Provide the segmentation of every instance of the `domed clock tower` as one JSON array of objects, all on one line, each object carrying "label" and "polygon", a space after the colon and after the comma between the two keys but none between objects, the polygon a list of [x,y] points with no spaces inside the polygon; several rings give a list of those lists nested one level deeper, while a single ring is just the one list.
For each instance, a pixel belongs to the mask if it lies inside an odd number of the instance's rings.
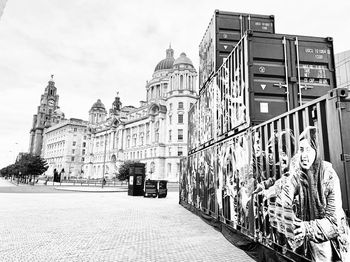
[{"label": "domed clock tower", "polygon": [[41,95],[40,105],[38,107],[37,114],[33,115],[33,122],[32,127],[30,131],[29,153],[37,155],[41,154],[43,136],[43,132],[44,128],[52,126],[53,121],[53,117],[56,109],[59,109],[58,105],[59,97],[57,94],[57,89],[53,80],[53,75],[51,75],[51,79],[49,80],[48,85],[45,89],[44,94]]}]

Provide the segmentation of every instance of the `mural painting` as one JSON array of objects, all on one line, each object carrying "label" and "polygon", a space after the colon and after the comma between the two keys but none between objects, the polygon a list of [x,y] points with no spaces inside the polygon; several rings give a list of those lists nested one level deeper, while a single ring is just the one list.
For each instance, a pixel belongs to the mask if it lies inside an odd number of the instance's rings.
[{"label": "mural painting", "polygon": [[201,210],[210,210],[217,213],[222,222],[262,243],[286,254],[290,252],[315,261],[349,261],[350,239],[349,227],[342,206],[339,178],[331,164],[321,158],[319,139],[319,130],[313,126],[307,126],[297,137],[292,130],[280,128],[276,130],[257,128],[250,129],[190,156],[189,170],[191,174],[192,187],[197,189],[198,194],[193,194],[197,200],[192,204]]}]

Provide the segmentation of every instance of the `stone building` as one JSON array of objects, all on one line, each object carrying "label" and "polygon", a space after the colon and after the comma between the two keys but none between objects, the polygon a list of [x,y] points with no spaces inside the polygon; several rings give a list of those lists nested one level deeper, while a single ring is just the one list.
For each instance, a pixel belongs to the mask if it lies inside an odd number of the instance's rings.
[{"label": "stone building", "polygon": [[147,178],[166,179],[173,181],[178,181],[180,158],[187,155],[187,136],[188,126],[187,114],[191,105],[197,100],[197,92],[196,83],[197,73],[190,59],[183,53],[175,60],[174,51],[170,46],[166,51],[166,57],[157,64],[151,79],[146,85],[146,101],[141,101],[139,108],[127,107],[122,107],[119,96],[116,97],[108,116],[107,111],[101,101],[97,101],[89,111],[90,131],[88,138],[88,156],[85,160],[84,167],[84,176],[92,178],[114,177],[120,164],[126,160],[140,161],[146,164]]},{"label": "stone building", "polygon": [[65,119],[51,127],[45,128],[43,138],[43,144],[41,157],[47,161],[49,167],[45,174],[52,177],[55,168],[61,175],[61,179],[79,178],[83,176],[82,170],[87,152],[87,131],[88,121],[84,121],[80,119],[69,118],[71,119]]},{"label": "stone building", "polygon": [[48,85],[45,89],[43,94],[41,95],[40,104],[38,107],[37,112],[33,117],[32,126],[30,132],[29,153],[36,155],[41,155],[44,129],[49,127],[60,122],[65,116],[60,110],[58,105],[59,97],[57,93],[57,89],[53,80],[53,74],[49,80]]}]

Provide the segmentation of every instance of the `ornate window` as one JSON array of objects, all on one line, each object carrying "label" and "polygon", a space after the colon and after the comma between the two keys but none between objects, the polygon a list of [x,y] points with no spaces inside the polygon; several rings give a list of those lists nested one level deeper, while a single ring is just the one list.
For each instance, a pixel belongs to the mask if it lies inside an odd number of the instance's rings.
[{"label": "ornate window", "polygon": [[183,114],[178,114],[178,124],[183,124]]},{"label": "ornate window", "polygon": [[134,146],[136,146],[137,136],[135,133],[133,136],[133,142],[132,146],[136,147]]},{"label": "ornate window", "polygon": [[183,141],[183,129],[178,129],[178,141]]},{"label": "ornate window", "polygon": [[178,147],[178,156],[183,156],[183,148],[182,147]]}]

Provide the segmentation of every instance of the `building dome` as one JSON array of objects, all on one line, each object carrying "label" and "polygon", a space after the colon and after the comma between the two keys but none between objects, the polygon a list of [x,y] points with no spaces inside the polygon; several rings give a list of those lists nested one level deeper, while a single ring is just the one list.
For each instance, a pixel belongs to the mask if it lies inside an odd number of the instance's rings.
[{"label": "building dome", "polygon": [[91,109],[99,109],[100,108],[105,109],[105,107],[103,103],[102,103],[100,99],[98,99],[97,102],[94,103]]},{"label": "building dome", "polygon": [[173,66],[181,64],[191,65],[193,68],[193,64],[192,61],[188,58],[184,52],[183,51],[180,55],[180,57],[176,59],[173,65]]},{"label": "building dome", "polygon": [[162,70],[172,69],[173,65],[175,60],[173,54],[174,56],[174,50],[169,47],[166,51],[166,58],[160,61],[156,66],[154,72]]}]

